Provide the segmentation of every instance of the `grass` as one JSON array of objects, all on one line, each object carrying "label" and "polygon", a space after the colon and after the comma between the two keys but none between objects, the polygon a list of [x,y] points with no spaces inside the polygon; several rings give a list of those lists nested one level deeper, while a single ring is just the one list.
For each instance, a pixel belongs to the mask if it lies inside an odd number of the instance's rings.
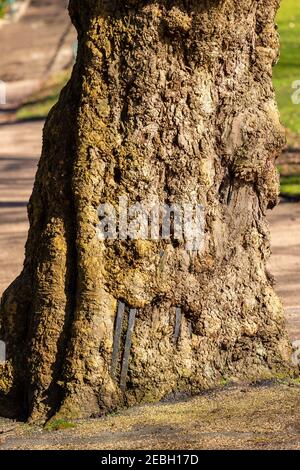
[{"label": "grass", "polygon": [[13,3],[17,0],[0,0],[0,19],[4,17],[7,12],[8,12],[11,7],[13,7]]},{"label": "grass", "polygon": [[275,88],[282,121],[285,126],[291,134],[300,134],[300,105],[293,104],[292,96],[295,91],[292,86],[295,81],[300,80],[300,4],[299,0],[282,0],[280,8],[277,17],[277,22],[280,36],[281,46],[281,54],[279,62],[274,69],[274,84]]},{"label": "grass", "polygon": [[282,165],[278,165],[278,170],[280,174],[281,188],[281,192],[282,196],[285,196],[291,198],[300,198],[300,164],[295,165],[289,164],[284,164]]},{"label": "grass", "polygon": [[284,176],[281,176],[281,192],[283,196],[295,197],[299,197],[300,195],[300,174],[296,175]]},{"label": "grass", "polygon": [[73,423],[62,419],[56,419],[58,420],[51,421],[45,425],[45,430],[50,432],[53,431],[63,430],[75,428],[77,426]]},{"label": "grass", "polygon": [[68,69],[57,74],[46,81],[40,91],[34,94],[17,112],[16,116],[17,120],[25,121],[35,119],[45,119],[53,106],[57,103],[60,93],[62,89],[66,84],[69,79],[71,71]]},{"label": "grass", "polygon": [[[292,97],[296,90],[293,87],[293,83],[300,80],[300,4],[299,0],[282,0],[281,4],[277,17],[277,22],[280,36],[281,48],[281,53],[279,61],[274,70],[274,84],[282,122],[287,130],[288,147],[300,147],[300,104],[294,104]],[[299,168],[296,175],[292,166],[286,165],[284,171],[278,168],[281,175],[281,192],[283,196],[296,197],[300,197],[300,179]],[[298,92],[298,98],[300,97]]]},{"label": "grass", "polygon": [[4,17],[6,8],[6,2],[2,0],[0,0],[0,19]]}]

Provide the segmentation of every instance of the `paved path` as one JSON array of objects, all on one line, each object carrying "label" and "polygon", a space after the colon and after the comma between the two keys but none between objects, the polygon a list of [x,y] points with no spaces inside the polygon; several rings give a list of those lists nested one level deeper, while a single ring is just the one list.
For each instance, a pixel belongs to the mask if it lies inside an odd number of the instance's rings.
[{"label": "paved path", "polygon": [[294,340],[300,339],[300,203],[283,203],[270,213],[269,218],[271,224],[272,242],[272,256],[270,260],[270,270],[275,277],[276,281],[276,289],[284,304],[291,337]]},{"label": "paved path", "polygon": [[30,123],[23,123],[0,126],[0,140],[1,144],[0,149],[0,295],[9,284],[21,271],[24,255],[24,248],[28,227],[26,205],[30,196],[38,160],[41,150],[42,130],[43,122],[34,122]]},{"label": "paved path", "polygon": [[0,80],[6,83],[7,91],[7,106],[0,106],[0,110],[17,106],[20,102],[37,90],[48,76],[64,68],[72,63],[74,52],[73,46],[76,39],[76,33],[70,21],[66,7],[68,2],[64,0],[31,0],[25,14],[16,23],[4,25],[0,30],[1,57],[0,66]]},{"label": "paved path", "polygon": [[[30,4],[26,12],[22,17],[19,22],[9,25],[5,25],[0,31],[1,56],[0,71],[1,80],[8,82],[13,82],[21,80],[36,79],[43,79],[46,71],[51,64],[56,53],[61,39],[68,30],[70,35],[65,39],[65,43],[60,52],[60,58],[63,63],[65,59],[68,63],[72,58],[72,51],[71,46],[76,37],[74,29],[69,29],[70,22],[66,8],[67,0],[31,0]],[[61,62],[56,64],[57,69],[61,70]]]}]

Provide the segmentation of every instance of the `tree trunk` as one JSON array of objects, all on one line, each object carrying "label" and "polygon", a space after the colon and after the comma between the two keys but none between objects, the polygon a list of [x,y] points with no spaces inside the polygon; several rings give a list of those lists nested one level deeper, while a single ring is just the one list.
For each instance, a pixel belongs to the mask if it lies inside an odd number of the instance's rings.
[{"label": "tree trunk", "polygon": [[[269,233],[265,212],[277,203],[279,184],[274,162],[284,143],[284,133],[279,121],[272,85],[272,67],[278,56],[278,39],[274,24],[278,0],[70,0],[70,13],[79,35],[78,59],[71,79],[48,118],[45,128],[43,150],[29,207],[30,229],[23,272],[4,294],[1,309],[1,336],[7,347],[7,357],[0,380],[2,414],[43,422],[53,416],[84,417],[145,401],[155,401],[181,392],[192,393],[218,385],[226,380],[259,379],[289,370],[290,347],[285,330],[282,307],[274,292],[266,267],[269,251]],[[195,202],[203,206],[205,213],[205,246],[199,251],[187,250],[186,240],[167,239],[99,239],[98,204],[109,203],[117,209],[121,195],[131,203],[158,200],[167,205]]]}]

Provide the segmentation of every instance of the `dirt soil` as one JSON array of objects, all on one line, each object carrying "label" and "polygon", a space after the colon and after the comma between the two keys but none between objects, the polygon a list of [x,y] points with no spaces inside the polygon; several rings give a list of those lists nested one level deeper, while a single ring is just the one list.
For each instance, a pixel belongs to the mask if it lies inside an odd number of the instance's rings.
[{"label": "dirt soil", "polygon": [[187,449],[300,449],[300,436],[299,393],[300,385],[292,384],[267,384],[262,386],[247,387],[242,385],[229,388],[174,403],[165,403],[136,407],[104,418],[72,423],[76,427],[63,430],[47,431],[39,427],[13,423],[5,420],[0,421],[2,433],[0,450],[42,450],[101,450],[158,449],[162,450]]}]

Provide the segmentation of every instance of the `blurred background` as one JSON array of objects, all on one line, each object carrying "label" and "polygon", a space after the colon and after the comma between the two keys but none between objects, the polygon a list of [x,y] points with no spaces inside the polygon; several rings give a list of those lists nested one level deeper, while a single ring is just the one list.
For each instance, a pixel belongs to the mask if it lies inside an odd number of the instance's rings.
[{"label": "blurred background", "polygon": [[[56,103],[61,89],[69,78],[76,55],[76,33],[68,17],[66,0],[0,0],[0,38],[1,50],[0,73],[0,295],[13,279],[21,272],[24,255],[24,248],[28,227],[26,208],[31,192],[41,147],[44,121],[51,107]],[[283,301],[292,341],[300,340],[300,0],[282,0],[277,20],[281,41],[281,57],[274,70],[274,83],[282,120],[287,132],[287,145],[278,161],[278,169],[281,179],[281,204],[269,215],[272,237],[272,258],[268,269],[276,278],[276,289]]]}]

